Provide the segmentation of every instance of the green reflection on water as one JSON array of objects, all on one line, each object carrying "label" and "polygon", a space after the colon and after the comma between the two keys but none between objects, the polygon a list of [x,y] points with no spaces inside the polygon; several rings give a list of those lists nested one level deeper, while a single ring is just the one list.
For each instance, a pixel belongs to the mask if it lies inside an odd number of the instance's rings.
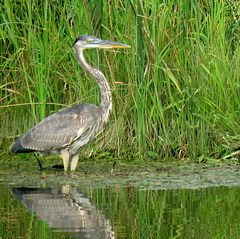
[{"label": "green reflection on water", "polygon": [[[240,221],[239,210],[240,206],[239,199],[240,188],[218,187],[194,190],[185,189],[169,190],[140,190],[136,187],[117,187],[101,188],[87,187],[80,189],[89,199],[96,208],[110,221],[114,231],[115,238],[238,238],[240,230]],[[67,232],[57,232],[47,226],[47,223],[39,220],[36,216],[22,205],[11,193],[12,186],[2,184],[0,187],[0,237],[5,238],[70,238],[73,233]]]}]

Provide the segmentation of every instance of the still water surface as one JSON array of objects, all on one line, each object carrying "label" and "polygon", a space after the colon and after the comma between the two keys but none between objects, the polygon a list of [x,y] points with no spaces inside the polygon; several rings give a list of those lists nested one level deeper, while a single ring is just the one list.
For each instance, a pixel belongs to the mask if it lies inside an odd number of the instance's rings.
[{"label": "still water surface", "polygon": [[68,185],[53,185],[49,187],[21,187],[8,184],[0,184],[0,238],[114,238],[240,238],[240,187],[216,187],[201,189],[185,189],[151,190],[134,187],[113,187],[97,188],[93,185],[88,187],[79,187]]}]

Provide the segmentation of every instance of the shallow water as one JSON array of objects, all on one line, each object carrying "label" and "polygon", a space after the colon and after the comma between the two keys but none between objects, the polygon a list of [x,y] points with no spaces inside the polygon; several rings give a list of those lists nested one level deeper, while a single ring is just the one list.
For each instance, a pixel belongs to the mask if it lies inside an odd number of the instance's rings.
[{"label": "shallow water", "polygon": [[240,165],[236,162],[217,162],[201,164],[189,161],[167,163],[150,161],[132,162],[104,160],[80,162],[76,174],[64,174],[62,170],[51,169],[56,162],[51,160],[44,161],[44,170],[40,172],[35,160],[17,159],[19,160],[0,160],[0,238],[115,238],[192,238],[239,238],[240,232]]},{"label": "shallow water", "polygon": [[214,187],[202,189],[179,189],[157,190],[145,189],[143,190],[138,187],[123,187],[115,186],[100,188],[92,186],[85,187],[66,185],[58,186],[56,185],[36,187],[21,187],[9,184],[1,184],[0,187],[0,238],[238,238],[240,231],[240,216],[239,212],[240,206],[240,187]]}]

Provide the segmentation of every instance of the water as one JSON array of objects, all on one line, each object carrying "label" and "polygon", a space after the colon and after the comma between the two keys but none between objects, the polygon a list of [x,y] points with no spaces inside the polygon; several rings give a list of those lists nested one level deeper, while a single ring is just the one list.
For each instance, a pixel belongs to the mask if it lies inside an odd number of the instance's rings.
[{"label": "water", "polygon": [[56,185],[36,187],[23,187],[10,184],[0,184],[0,238],[114,238],[208,238],[239,238],[240,232],[240,187],[214,187],[199,189],[179,189],[157,190],[144,189],[137,187],[123,187],[115,186],[99,188],[93,185],[81,187],[70,185]]}]

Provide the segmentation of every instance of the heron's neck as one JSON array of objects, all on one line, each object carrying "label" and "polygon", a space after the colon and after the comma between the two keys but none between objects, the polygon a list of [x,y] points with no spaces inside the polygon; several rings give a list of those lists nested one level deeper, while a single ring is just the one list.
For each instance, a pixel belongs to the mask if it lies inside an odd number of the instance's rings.
[{"label": "heron's neck", "polygon": [[74,53],[81,67],[95,79],[100,89],[101,96],[101,100],[100,107],[102,108],[103,112],[103,119],[106,123],[107,122],[112,111],[112,96],[109,84],[104,74],[98,69],[88,64],[85,59],[83,54],[83,50],[74,49]]}]

